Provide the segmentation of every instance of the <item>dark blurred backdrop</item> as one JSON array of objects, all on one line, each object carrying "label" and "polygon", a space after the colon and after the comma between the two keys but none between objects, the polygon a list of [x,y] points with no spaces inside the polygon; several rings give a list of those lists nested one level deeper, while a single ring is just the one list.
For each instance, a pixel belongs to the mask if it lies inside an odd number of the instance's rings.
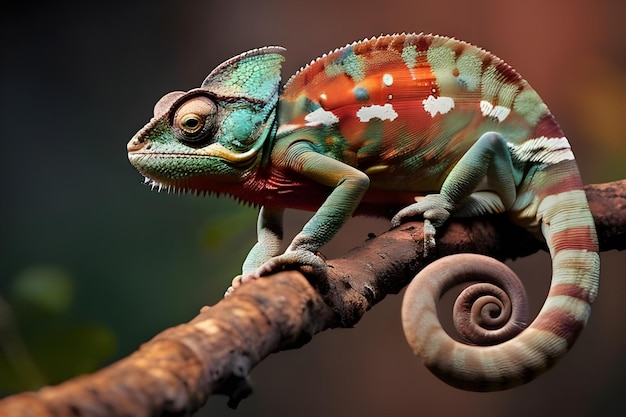
[{"label": "dark blurred backdrop", "polygon": [[[626,178],[626,119],[623,114],[626,97],[626,3],[614,0],[438,1],[234,0],[220,1],[184,1],[116,2],[9,2],[0,12],[0,121],[2,201],[0,208],[0,351],[0,395],[60,381],[125,356],[160,330],[192,318],[203,305],[217,302],[254,240],[256,211],[229,200],[152,193],[126,159],[125,143],[151,117],[153,104],[167,91],[195,88],[215,65],[244,50],[274,43],[288,48],[284,79],[311,59],[354,40],[385,33],[422,31],[454,36],[489,49],[515,67],[545,99],[571,141],[586,184]],[[626,379],[624,306],[626,254],[603,253],[602,287],[589,326],[571,353],[555,369],[531,384],[508,392],[487,394],[465,393],[446,386],[430,375],[409,352],[399,325],[399,296],[392,296],[368,313],[355,329],[325,332],[301,349],[273,355],[252,372],[257,391],[234,413],[226,408],[224,398],[212,398],[198,415],[279,416],[396,416],[403,415],[526,416],[531,415],[605,416],[626,414]],[[542,303],[550,276],[548,257],[544,254],[514,263],[534,295],[535,309]],[[386,224],[354,222],[324,252],[330,258],[365,240],[367,231],[381,232]],[[293,232],[306,217],[294,213],[288,218]]]}]

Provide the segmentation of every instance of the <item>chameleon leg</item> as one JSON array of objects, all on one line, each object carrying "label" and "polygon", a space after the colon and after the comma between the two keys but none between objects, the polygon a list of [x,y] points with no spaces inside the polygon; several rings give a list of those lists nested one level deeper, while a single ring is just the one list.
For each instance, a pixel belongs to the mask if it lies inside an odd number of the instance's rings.
[{"label": "chameleon leg", "polygon": [[[513,166],[509,149],[506,140],[496,132],[489,132],[482,135],[460,160],[451,171],[442,186],[439,194],[431,194],[422,198],[417,202],[399,211],[392,219],[392,226],[397,226],[406,218],[422,215],[426,221],[437,227],[443,224],[450,215],[471,216],[501,212],[512,205],[516,197],[516,187],[521,180],[522,173]],[[480,186],[486,178],[486,187]],[[475,191],[479,188],[491,191]]]},{"label": "chameleon leg", "polygon": [[325,262],[315,254],[321,246],[330,241],[355,210],[369,186],[369,177],[361,171],[351,166],[337,160],[318,153],[308,141],[300,141],[292,144],[284,150],[285,154],[278,159],[287,162],[287,167],[321,184],[332,188],[332,192],[309,221],[305,225],[300,233],[296,235],[284,254],[274,257],[263,264],[256,270],[255,275],[260,276],[265,275],[281,267],[297,265],[310,265],[316,270],[322,270],[326,267]]},{"label": "chameleon leg", "polygon": [[279,254],[283,236],[283,216],[284,210],[280,209],[269,209],[263,206],[260,210],[257,225],[257,242],[248,254],[243,264],[242,269],[243,275],[249,274],[269,259]]},{"label": "chameleon leg", "polygon": [[234,278],[231,285],[227,290],[225,295],[229,295],[238,287],[242,284],[256,278],[254,274],[255,270],[266,261],[279,254],[283,236],[283,216],[284,210],[280,209],[270,209],[263,206],[260,210],[257,225],[257,242],[250,251],[247,256],[242,267],[242,274]]}]

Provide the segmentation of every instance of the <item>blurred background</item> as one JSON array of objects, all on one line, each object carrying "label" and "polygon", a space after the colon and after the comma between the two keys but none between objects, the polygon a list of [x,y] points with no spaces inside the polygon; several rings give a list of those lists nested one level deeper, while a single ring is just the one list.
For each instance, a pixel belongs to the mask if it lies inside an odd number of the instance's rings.
[{"label": "blurred background", "polygon": [[[626,118],[623,114],[626,100],[626,3],[614,0],[438,1],[306,1],[288,0],[168,1],[132,2],[10,2],[0,10],[0,125],[2,190],[0,248],[0,396],[61,381],[124,357],[159,331],[192,318],[203,305],[218,302],[254,240],[256,211],[229,200],[153,193],[127,161],[125,143],[151,117],[154,104],[166,92],[197,87],[211,69],[229,57],[255,47],[277,44],[287,48],[284,79],[310,60],[334,48],[365,37],[396,32],[430,32],[457,37],[490,50],[516,68],[545,99],[570,139],[586,184],[626,178]],[[624,304],[626,253],[603,253],[602,287],[590,323],[572,352],[556,368],[529,385],[503,393],[480,394],[458,391],[439,382],[413,357],[402,335],[399,316],[401,296],[391,296],[367,314],[354,329],[324,332],[303,348],[271,356],[252,372],[256,393],[234,412],[226,408],[224,397],[213,397],[197,415],[228,416],[397,416],[406,415],[523,416],[532,415],[605,416],[626,414],[626,325],[617,318],[626,316]],[[535,309],[542,304],[551,272],[546,253],[513,263],[529,287]],[[369,232],[383,232],[385,222],[356,219],[323,251],[327,257],[337,257],[364,240]],[[296,232],[307,215],[292,212],[288,218],[290,232]]]}]

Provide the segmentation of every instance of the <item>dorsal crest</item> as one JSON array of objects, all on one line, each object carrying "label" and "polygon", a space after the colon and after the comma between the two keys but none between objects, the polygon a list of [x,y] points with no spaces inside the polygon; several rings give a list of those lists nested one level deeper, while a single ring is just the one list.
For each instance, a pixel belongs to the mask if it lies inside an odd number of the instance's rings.
[{"label": "dorsal crest", "polygon": [[418,63],[420,58],[428,59],[430,52],[439,49],[440,55],[434,54],[430,56],[433,66],[454,66],[456,60],[464,54],[469,54],[475,57],[473,64],[479,67],[474,69],[482,71],[489,66],[493,67],[503,81],[516,83],[524,81],[516,71],[501,59],[489,52],[472,44],[449,37],[429,34],[406,34],[405,33],[368,38],[354,42],[333,50],[313,60],[294,74],[285,85],[285,91],[294,92],[313,78],[320,72],[324,72],[330,76],[343,72],[351,76],[357,81],[362,71],[358,68],[357,61],[361,59],[365,60],[375,58],[379,63],[384,64],[384,57],[386,53],[400,54],[407,67],[412,68]]}]

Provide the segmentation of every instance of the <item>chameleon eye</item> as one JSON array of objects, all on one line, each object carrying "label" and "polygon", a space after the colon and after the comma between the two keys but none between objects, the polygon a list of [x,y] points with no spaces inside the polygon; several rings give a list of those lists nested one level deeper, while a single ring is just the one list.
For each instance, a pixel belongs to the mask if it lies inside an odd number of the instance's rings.
[{"label": "chameleon eye", "polygon": [[184,115],[181,119],[180,124],[181,129],[186,133],[191,134],[195,133],[202,128],[202,123],[203,121],[202,116],[194,113]]},{"label": "chameleon eye", "polygon": [[196,144],[210,138],[216,124],[215,117],[217,113],[217,107],[208,97],[196,96],[181,104],[174,116],[173,123],[181,141]]}]

